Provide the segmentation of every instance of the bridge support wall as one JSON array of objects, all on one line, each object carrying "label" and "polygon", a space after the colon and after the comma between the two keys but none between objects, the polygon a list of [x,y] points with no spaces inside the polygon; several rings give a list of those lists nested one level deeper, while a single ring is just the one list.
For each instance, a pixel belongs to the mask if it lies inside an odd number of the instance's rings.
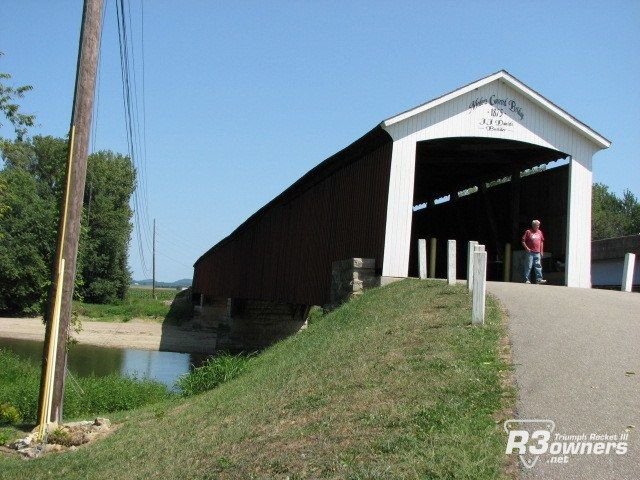
[{"label": "bridge support wall", "polygon": [[380,281],[375,272],[376,259],[360,258],[351,258],[332,262],[332,276],[331,281],[330,304],[328,308],[334,308],[354,297],[360,295],[364,289],[375,287],[380,285]]},{"label": "bridge support wall", "polygon": [[310,306],[304,305],[245,299],[230,299],[221,297],[212,299],[205,299],[199,310],[199,319],[202,324],[215,329],[217,333],[216,346],[216,351],[248,351],[262,349],[297,332],[305,327]]}]

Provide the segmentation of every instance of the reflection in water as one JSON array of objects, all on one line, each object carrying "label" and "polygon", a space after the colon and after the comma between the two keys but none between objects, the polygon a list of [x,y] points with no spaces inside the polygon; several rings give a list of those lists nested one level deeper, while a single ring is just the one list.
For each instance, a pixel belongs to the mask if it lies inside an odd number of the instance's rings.
[{"label": "reflection in water", "polygon": [[[102,376],[115,372],[122,372],[123,358],[124,355],[122,350],[107,348],[97,347],[86,345],[78,344],[70,347],[68,358],[68,368],[74,375],[83,376],[91,376],[89,375]],[[40,354],[40,359],[42,355],[42,343],[38,343]]]},{"label": "reflection in water", "polygon": [[155,379],[171,387],[179,376],[189,371],[190,361],[189,355],[180,353],[137,350],[124,350],[124,361],[120,371],[124,375],[134,376]]},{"label": "reflection in water", "polygon": [[[68,359],[68,367],[74,376],[83,377],[94,375],[103,376],[114,373],[142,378],[150,378],[158,381],[173,388],[179,376],[189,372],[192,366],[200,366],[208,357],[207,355],[152,351],[129,349],[106,348],[82,344],[78,344],[71,347]],[[7,348],[22,357],[40,364],[42,356],[43,342],[12,339],[0,337],[0,348]]]}]

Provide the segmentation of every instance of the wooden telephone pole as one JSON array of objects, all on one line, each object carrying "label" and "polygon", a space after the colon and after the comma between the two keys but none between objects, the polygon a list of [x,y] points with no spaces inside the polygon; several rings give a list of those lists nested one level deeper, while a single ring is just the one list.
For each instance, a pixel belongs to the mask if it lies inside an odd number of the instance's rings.
[{"label": "wooden telephone pole", "polygon": [[38,421],[42,432],[49,422],[61,422],[67,354],[67,344],[72,306],[81,218],[86,177],[87,161],[99,53],[103,0],[85,0],[84,3],[73,105],[68,148],[69,152],[59,225],[55,260],[53,265],[52,284],[49,292],[46,316],[46,330],[43,352],[42,373],[39,400],[39,410]]}]

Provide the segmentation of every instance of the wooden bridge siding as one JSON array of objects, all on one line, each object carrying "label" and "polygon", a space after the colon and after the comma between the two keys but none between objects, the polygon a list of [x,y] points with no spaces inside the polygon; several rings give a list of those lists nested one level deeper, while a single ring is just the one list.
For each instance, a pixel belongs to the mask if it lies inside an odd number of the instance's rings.
[{"label": "wooden bridge siding", "polygon": [[389,141],[335,172],[287,202],[272,206],[245,226],[243,231],[227,242],[222,243],[203,257],[195,266],[194,291],[212,297],[246,298],[312,305],[328,303],[332,261],[353,257],[376,258],[376,268],[382,269],[390,165],[392,143]]}]

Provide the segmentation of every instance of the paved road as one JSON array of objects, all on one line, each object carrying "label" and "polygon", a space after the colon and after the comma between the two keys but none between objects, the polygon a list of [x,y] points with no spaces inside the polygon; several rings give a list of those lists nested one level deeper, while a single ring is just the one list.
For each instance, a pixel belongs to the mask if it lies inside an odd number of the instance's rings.
[{"label": "paved road", "polygon": [[489,282],[488,291],[500,300],[509,315],[509,332],[519,396],[516,406],[518,419],[552,419],[555,423],[555,433],[570,435],[593,434],[619,435],[629,430],[629,449],[627,454],[571,455],[567,464],[548,463],[550,455],[540,456],[533,469],[523,469],[523,478],[566,479],[640,479],[640,294],[601,290],[578,289],[561,287]]}]

